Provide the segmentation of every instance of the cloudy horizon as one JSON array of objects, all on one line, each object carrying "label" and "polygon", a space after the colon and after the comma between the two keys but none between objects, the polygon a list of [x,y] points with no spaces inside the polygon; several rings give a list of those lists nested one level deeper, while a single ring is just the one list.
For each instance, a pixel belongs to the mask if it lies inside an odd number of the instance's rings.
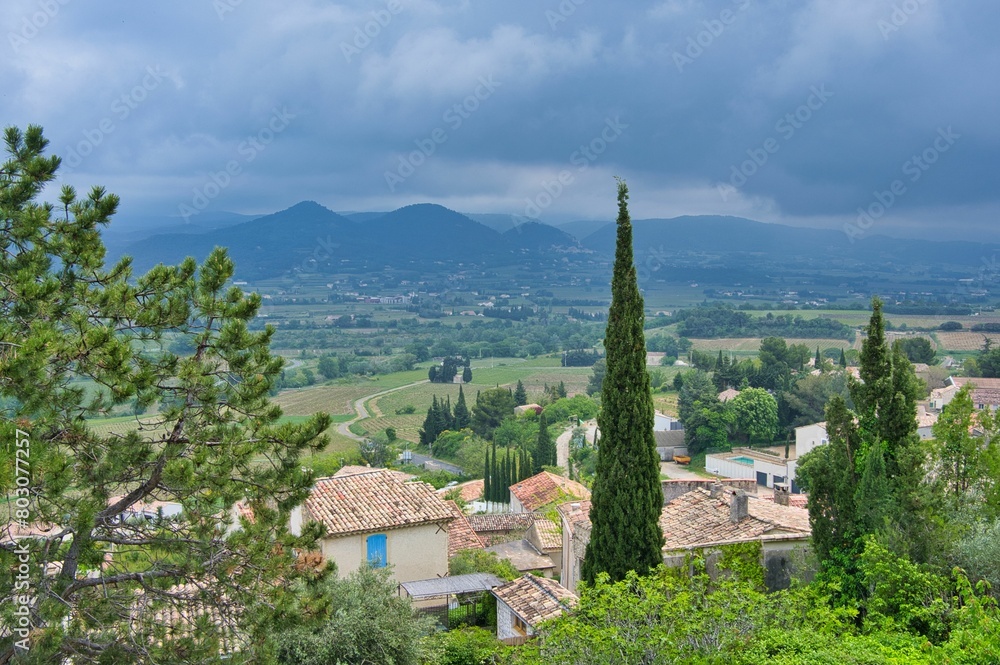
[{"label": "cloudy horizon", "polygon": [[870,234],[998,242],[1000,129],[995,124],[1000,85],[989,73],[1000,68],[1000,7],[984,0],[947,4],[940,0],[665,0],[608,6],[588,0],[517,1],[480,6],[461,0],[382,0],[359,2],[205,0],[141,6],[113,3],[99,11],[73,0],[12,0],[2,18],[4,56],[0,74],[4,126],[42,125],[64,167],[60,181],[84,191],[97,184],[123,197],[120,218],[186,217],[194,224],[204,212],[270,213],[310,199],[334,210],[389,210],[424,201],[466,212],[523,215],[548,223],[615,217],[614,175],[628,179],[634,219],[717,213],[797,226],[840,229],[859,238]]}]

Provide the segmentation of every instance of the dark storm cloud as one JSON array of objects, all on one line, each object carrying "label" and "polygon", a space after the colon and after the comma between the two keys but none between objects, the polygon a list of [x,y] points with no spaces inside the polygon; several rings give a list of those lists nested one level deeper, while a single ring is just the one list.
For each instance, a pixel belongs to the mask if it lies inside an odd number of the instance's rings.
[{"label": "dark storm cloud", "polygon": [[[98,8],[78,0],[19,0],[8,5],[2,23],[4,57],[0,75],[5,124],[41,123],[71,170],[63,179],[82,188],[98,182],[123,196],[123,212],[172,215],[205,209],[267,212],[310,198],[336,209],[388,209],[427,199],[467,211],[539,214],[543,220],[613,216],[613,173],[630,178],[635,216],[723,213],[794,224],[844,227],[859,224],[859,211],[885,209],[863,232],[965,235],[989,235],[997,208],[998,87],[1000,7],[986,1],[944,4],[941,0],[667,1],[613,5],[587,0],[487,3],[410,0],[341,3],[220,0],[149,4],[107,3]],[[957,137],[942,151],[941,134]]]}]

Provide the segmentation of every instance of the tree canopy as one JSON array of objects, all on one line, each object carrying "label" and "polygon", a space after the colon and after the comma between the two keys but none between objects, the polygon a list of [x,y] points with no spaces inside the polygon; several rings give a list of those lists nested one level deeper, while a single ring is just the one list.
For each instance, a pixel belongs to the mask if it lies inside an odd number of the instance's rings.
[{"label": "tree canopy", "polygon": [[[301,424],[281,423],[281,410],[268,402],[268,392],[280,374],[284,360],[269,353],[270,327],[255,333],[247,329],[260,307],[260,297],[229,285],[235,267],[222,249],[214,250],[200,267],[191,259],[135,277],[127,258],[108,268],[99,232],[115,214],[119,199],[97,186],[82,200],[70,186],[61,188],[58,207],[36,201],[44,186],[54,180],[60,159],[44,155],[47,144],[39,127],[5,130],[8,159],[0,168],[0,344],[12,351],[0,355],[0,424],[23,431],[30,467],[25,483],[6,475],[3,490],[28,500],[24,523],[48,529],[29,543],[27,574],[31,656],[41,662],[158,662],[215,660],[224,641],[235,640],[250,661],[266,641],[273,618],[286,610],[282,585],[296,579],[292,549],[309,542],[292,538],[286,529],[290,510],[304,500],[312,483],[312,472],[303,467],[302,453],[323,448],[329,416],[318,415]],[[16,557],[3,547],[2,624],[13,627]],[[198,629],[171,640],[159,616],[171,614],[200,619]],[[140,505],[157,501],[174,502],[181,508],[177,518],[136,519]],[[92,419],[145,411],[157,407],[121,431],[92,427]],[[232,531],[235,503],[244,502],[255,515]],[[7,662],[16,652],[8,634],[0,644],[0,662]],[[190,352],[182,355],[170,350],[179,339]]]}]

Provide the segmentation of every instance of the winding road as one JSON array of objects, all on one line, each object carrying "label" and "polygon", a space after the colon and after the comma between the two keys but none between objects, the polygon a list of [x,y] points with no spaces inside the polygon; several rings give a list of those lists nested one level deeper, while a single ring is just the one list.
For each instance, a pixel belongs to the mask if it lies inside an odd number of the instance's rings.
[{"label": "winding road", "polygon": [[[419,381],[394,388],[380,391],[357,399],[352,405],[356,415],[351,420],[338,424],[337,431],[341,434],[356,441],[362,441],[363,437],[357,435],[350,431],[349,426],[370,416],[365,404],[369,400],[425,383],[429,383],[429,379]],[[373,410],[378,411],[377,415],[382,415],[377,406],[373,406]]]}]

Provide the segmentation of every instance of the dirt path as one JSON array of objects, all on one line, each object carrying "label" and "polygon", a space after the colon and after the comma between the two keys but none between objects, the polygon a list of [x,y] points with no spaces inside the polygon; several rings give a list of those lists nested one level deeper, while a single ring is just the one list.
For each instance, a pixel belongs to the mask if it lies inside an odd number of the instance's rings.
[{"label": "dirt path", "polygon": [[[570,446],[573,432],[576,427],[570,426],[561,434],[556,438],[557,454],[557,466],[568,470]],[[597,426],[595,419],[584,423],[583,425],[586,429],[586,434],[587,440],[593,443],[596,432]]]},{"label": "dirt path", "polygon": [[[366,408],[365,403],[376,398],[398,391],[410,388],[419,384],[429,383],[428,379],[419,381],[394,388],[377,392],[360,398],[354,401],[353,408],[355,412],[355,416],[350,420],[338,424],[337,431],[341,434],[356,441],[362,441],[363,437],[357,435],[350,431],[349,427],[357,421],[362,420],[371,416]],[[371,408],[376,412],[376,416],[380,416],[381,412],[374,403]]]}]

